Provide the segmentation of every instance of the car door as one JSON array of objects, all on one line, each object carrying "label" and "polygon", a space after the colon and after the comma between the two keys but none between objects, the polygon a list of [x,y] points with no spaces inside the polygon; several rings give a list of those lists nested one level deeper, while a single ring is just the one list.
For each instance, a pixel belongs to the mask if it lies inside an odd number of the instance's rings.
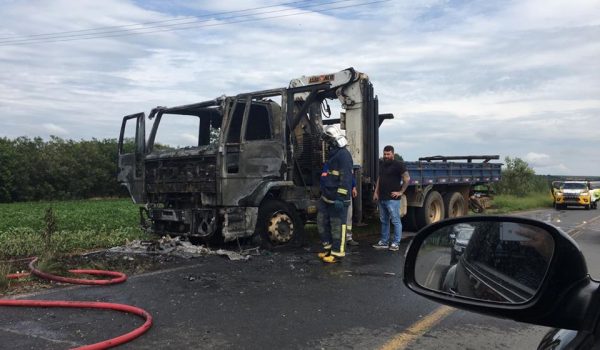
[{"label": "car door", "polygon": [[145,113],[138,113],[123,117],[118,144],[118,173],[117,178],[118,182],[127,188],[134,203],[143,203],[145,197],[143,192],[144,180],[145,131]]}]

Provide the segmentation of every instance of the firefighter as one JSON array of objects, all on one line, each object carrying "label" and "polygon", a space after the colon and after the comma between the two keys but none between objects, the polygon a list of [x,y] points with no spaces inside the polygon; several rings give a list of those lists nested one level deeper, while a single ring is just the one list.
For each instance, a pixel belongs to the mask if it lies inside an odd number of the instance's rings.
[{"label": "firefighter", "polygon": [[349,142],[337,126],[330,125],[324,128],[323,138],[329,147],[328,159],[324,164],[320,182],[321,196],[318,205],[317,221],[319,234],[323,245],[324,251],[318,254],[319,258],[328,263],[334,263],[345,256],[345,238],[347,209],[351,200],[353,159],[346,147]]}]

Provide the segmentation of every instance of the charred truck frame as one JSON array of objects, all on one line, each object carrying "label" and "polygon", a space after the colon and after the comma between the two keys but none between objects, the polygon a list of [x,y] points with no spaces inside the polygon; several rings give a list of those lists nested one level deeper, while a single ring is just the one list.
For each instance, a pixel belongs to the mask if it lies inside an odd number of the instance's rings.
[{"label": "charred truck frame", "polygon": [[[326,150],[320,136],[324,125],[339,123],[346,134],[355,165],[359,195],[355,202],[355,218],[363,218],[363,213],[375,207],[371,200],[379,164],[378,128],[384,119],[391,119],[392,115],[379,115],[377,98],[367,76],[349,68],[333,74],[303,77],[291,81],[289,87],[220,97],[209,101],[170,108],[157,106],[147,118],[154,122],[146,140],[146,118],[144,112],[123,117],[118,146],[119,160],[118,180],[127,187],[134,202],[140,205],[141,224],[154,233],[186,236],[203,239],[219,238],[228,241],[257,234],[265,245],[272,246],[303,243],[303,223],[316,217],[316,206],[319,196],[319,181]],[[193,134],[194,142],[186,147],[174,147],[155,141],[165,120],[183,116],[195,119],[195,126],[182,131]],[[326,119],[332,115],[328,101],[339,100],[341,107],[340,118]],[[126,138],[125,129],[134,131]],[[416,194],[417,187],[411,186]]]}]

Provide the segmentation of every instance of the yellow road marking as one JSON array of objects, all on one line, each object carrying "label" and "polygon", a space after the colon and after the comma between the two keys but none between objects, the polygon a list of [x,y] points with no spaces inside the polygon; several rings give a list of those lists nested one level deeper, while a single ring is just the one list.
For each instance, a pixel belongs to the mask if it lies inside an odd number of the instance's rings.
[{"label": "yellow road marking", "polygon": [[582,232],[582,230],[581,229],[588,224],[592,223],[600,219],[600,216],[597,216],[588,221],[582,223],[578,225],[567,233],[573,238],[575,238],[579,236]]},{"label": "yellow road marking", "polygon": [[403,332],[399,334],[382,346],[380,350],[399,350],[404,349],[411,343],[420,337],[443,319],[456,310],[454,308],[447,306],[443,306],[438,308],[433,312],[412,325]]},{"label": "yellow road marking", "polygon": [[[436,271],[433,269],[431,269],[425,282],[425,286],[429,286],[433,281],[434,275],[435,277]],[[433,266],[437,266],[442,259],[445,259],[445,256],[440,256],[436,261]]]}]

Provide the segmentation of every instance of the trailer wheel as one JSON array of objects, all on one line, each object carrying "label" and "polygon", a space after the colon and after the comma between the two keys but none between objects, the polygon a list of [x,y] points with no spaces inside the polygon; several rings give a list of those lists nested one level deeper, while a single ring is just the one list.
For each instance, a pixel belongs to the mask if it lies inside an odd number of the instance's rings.
[{"label": "trailer wheel", "polygon": [[261,204],[258,212],[257,233],[261,240],[262,246],[268,249],[272,249],[284,246],[298,246],[302,245],[304,238],[304,225],[299,215],[294,207],[280,200],[268,199]]},{"label": "trailer wheel", "polygon": [[447,218],[453,218],[463,216],[467,214],[467,205],[465,200],[461,193],[457,192],[450,192],[445,194],[443,198],[444,200],[444,206],[446,211],[445,216]]},{"label": "trailer wheel", "polygon": [[438,191],[432,191],[427,194],[423,206],[417,210],[416,217],[419,228],[422,228],[432,223],[438,222],[443,219],[445,214],[444,203],[442,197]]}]

